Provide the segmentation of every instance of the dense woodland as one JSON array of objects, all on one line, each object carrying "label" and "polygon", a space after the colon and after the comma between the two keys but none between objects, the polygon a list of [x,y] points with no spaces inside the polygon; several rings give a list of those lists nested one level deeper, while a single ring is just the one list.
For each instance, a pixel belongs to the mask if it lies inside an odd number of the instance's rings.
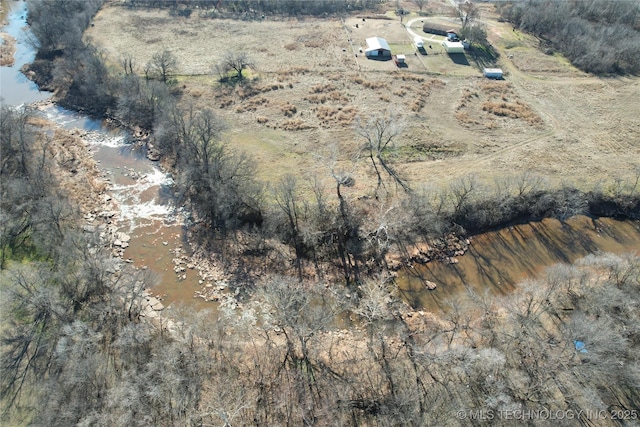
[{"label": "dense woodland", "polygon": [[[442,317],[409,312],[387,277],[385,255],[449,233],[460,235],[550,216],[563,219],[579,213],[639,219],[640,211],[640,169],[634,182],[612,181],[590,191],[548,185],[542,177],[527,173],[488,183],[469,175],[446,188],[410,187],[395,170],[384,143],[398,136],[397,117],[386,113],[372,119],[375,125],[355,129],[379,183],[372,197],[358,200],[348,196],[354,178],[328,154],[325,163],[334,179],[331,189],[289,175],[271,187],[258,181],[253,159],[226,146],[222,137],[227,126],[213,111],[189,106],[171,80],[175,62],[170,52],[160,50],[144,68],[144,76],[134,72],[135,57],[120,57],[121,69],[110,69],[101,51],[81,38],[100,2],[29,1],[29,19],[40,50],[33,70],[59,90],[62,104],[152,131],[155,146],[175,176],[177,197],[193,212],[190,225],[198,243],[209,248],[240,247],[243,257],[270,261],[276,274],[260,282],[244,269],[236,284],[244,308],[238,312],[234,301],[224,302],[217,316],[167,310],[154,323],[142,318],[143,291],[154,279],[121,263],[105,251],[98,235],[81,231],[78,209],[57,180],[55,171],[62,167],[47,148],[55,141],[32,124],[29,109],[1,111],[0,230],[2,257],[2,348],[0,364],[5,415],[23,425],[458,425],[457,410],[639,410],[640,261],[637,257],[591,256],[575,266],[557,266],[538,279],[525,283],[512,296],[500,298],[469,294],[469,303],[453,303]],[[348,331],[336,329],[336,318],[350,318],[353,326]],[[576,352],[573,340],[583,341],[589,353]]]},{"label": "dense woodland", "polygon": [[622,0],[616,1],[602,0],[569,1],[557,0],[530,0],[499,4],[502,17],[521,29],[539,37],[543,48],[550,53],[556,50],[565,56],[577,67],[588,72],[598,74],[629,74],[638,75],[640,71],[640,3],[633,0]]},{"label": "dense woodland", "polygon": [[343,13],[374,8],[379,1],[373,0],[320,0],[308,1],[286,0],[199,0],[127,0],[126,4],[130,7],[170,8],[178,15],[188,16],[192,13],[198,13],[208,17],[221,16],[234,16],[246,19],[260,19],[264,14],[286,16],[307,15],[315,16],[338,13]]}]

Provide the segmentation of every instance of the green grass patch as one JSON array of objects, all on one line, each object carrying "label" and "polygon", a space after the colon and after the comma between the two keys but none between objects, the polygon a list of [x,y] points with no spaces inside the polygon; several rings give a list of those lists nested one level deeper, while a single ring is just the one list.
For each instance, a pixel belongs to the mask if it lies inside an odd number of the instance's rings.
[{"label": "green grass patch", "polygon": [[396,54],[412,55],[415,51],[415,49],[411,43],[389,43],[389,45],[391,49],[392,54],[398,55]]}]

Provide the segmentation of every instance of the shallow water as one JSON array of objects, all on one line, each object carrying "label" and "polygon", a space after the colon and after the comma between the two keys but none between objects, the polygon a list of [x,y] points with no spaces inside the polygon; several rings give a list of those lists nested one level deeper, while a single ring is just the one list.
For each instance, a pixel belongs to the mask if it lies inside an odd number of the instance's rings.
[{"label": "shallow water", "polygon": [[[110,183],[110,194],[119,206],[119,216],[114,219],[120,230],[132,237],[124,254],[125,258],[137,267],[151,270],[159,285],[150,291],[154,294],[165,295],[164,304],[183,303],[200,307],[212,307],[214,303],[207,303],[200,299],[194,301],[194,292],[200,289],[199,276],[195,270],[187,269],[179,274],[174,271],[174,251],[183,244],[182,217],[173,202],[171,191],[172,178],[160,170],[157,165],[147,159],[145,149],[134,146],[128,133],[120,129],[111,127],[102,121],[50,104],[41,113],[50,121],[67,130],[80,129],[86,132],[81,136],[87,143],[103,174]],[[2,29],[17,39],[16,63],[11,67],[0,67],[2,105],[17,106],[44,100],[50,97],[52,93],[42,92],[19,71],[21,66],[33,60],[36,51],[27,43],[28,31],[26,24],[26,2],[10,1],[3,2],[8,8],[8,25]]]},{"label": "shallow water", "polygon": [[16,45],[15,62],[13,66],[9,67],[0,67],[0,106],[17,106],[47,99],[51,96],[51,92],[40,92],[35,84],[27,79],[19,70],[23,65],[32,61],[35,56],[35,51],[28,41],[28,31],[25,31],[26,25],[26,3],[23,1],[15,1],[11,0],[2,3],[8,10],[7,16],[8,24],[1,30],[11,35],[16,39]]},{"label": "shallow water", "polygon": [[[586,255],[599,252],[628,253],[640,254],[640,222],[615,220],[610,218],[593,219],[583,216],[569,218],[565,223],[552,219],[515,226],[482,234],[474,237],[467,253],[459,258],[457,265],[434,262],[401,270],[397,279],[398,285],[406,301],[414,307],[435,311],[445,309],[452,302],[464,298],[466,286],[481,294],[487,291],[495,295],[505,294],[513,289],[516,284],[540,274],[545,268],[558,263],[571,263]],[[425,288],[424,279],[437,283],[437,288],[431,291]]]}]

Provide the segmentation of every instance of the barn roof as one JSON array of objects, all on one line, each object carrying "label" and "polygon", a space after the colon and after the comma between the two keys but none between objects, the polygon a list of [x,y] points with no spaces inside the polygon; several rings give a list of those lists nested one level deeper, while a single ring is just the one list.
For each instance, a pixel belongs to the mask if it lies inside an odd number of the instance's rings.
[{"label": "barn roof", "polygon": [[381,49],[389,51],[391,50],[389,46],[389,45],[385,39],[378,37],[374,37],[370,38],[366,39],[367,46],[366,51],[370,51],[377,50]]}]

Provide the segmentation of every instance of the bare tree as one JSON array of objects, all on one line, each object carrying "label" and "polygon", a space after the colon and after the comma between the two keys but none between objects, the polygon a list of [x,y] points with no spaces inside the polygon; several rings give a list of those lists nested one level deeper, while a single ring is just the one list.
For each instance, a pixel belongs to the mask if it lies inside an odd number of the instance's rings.
[{"label": "bare tree", "polygon": [[239,226],[262,224],[262,205],[261,207],[262,186],[255,178],[255,163],[246,153],[233,151],[221,138],[222,133],[227,126],[212,110],[206,109],[196,112],[192,107],[185,110],[175,108],[166,137],[171,140],[163,143],[174,145],[178,158],[177,165],[180,171],[177,181],[178,196],[190,204],[200,221],[223,235]]},{"label": "bare tree", "polygon": [[250,69],[255,67],[255,65],[246,52],[242,51],[228,51],[224,56],[217,68],[223,76],[232,71],[236,73],[235,77],[238,81],[243,79],[243,71],[246,69]]},{"label": "bare tree", "polygon": [[265,284],[259,295],[262,310],[261,325],[268,340],[274,332],[284,337],[285,353],[278,371],[285,370],[286,375],[281,374],[282,385],[295,391],[286,404],[290,405],[301,421],[313,419],[317,410],[326,402],[325,390],[321,386],[328,372],[325,366],[317,356],[319,351],[313,350],[324,332],[343,309],[339,299],[318,282],[301,284],[288,278],[282,277]]},{"label": "bare tree", "polygon": [[451,192],[451,196],[453,199],[454,215],[458,215],[464,212],[470,203],[470,199],[478,189],[479,185],[478,181],[475,175],[470,174],[462,177],[450,185]]},{"label": "bare tree", "polygon": [[148,79],[159,79],[164,83],[168,83],[173,74],[177,71],[178,65],[177,59],[171,51],[165,48],[161,51],[153,54],[151,59],[146,64],[144,69],[145,77]]},{"label": "bare tree", "polygon": [[457,9],[458,15],[464,30],[469,24],[480,16],[480,10],[476,4],[471,1],[466,0],[465,3],[459,4]]},{"label": "bare tree", "polygon": [[296,256],[295,264],[299,276],[299,280],[302,281],[302,261],[305,255],[304,244],[301,229],[301,223],[303,219],[306,204],[301,199],[298,193],[297,183],[296,178],[292,175],[286,174],[280,181],[274,191],[275,200],[277,205],[285,216],[288,231],[285,238],[294,245]]},{"label": "bare tree", "polygon": [[[169,89],[166,85],[159,81],[146,80],[134,74],[125,75],[120,83],[121,95],[118,97],[116,115],[127,123],[138,125],[145,129],[152,129],[154,124],[158,123],[158,118],[172,105],[172,101]],[[161,132],[157,132],[155,136],[157,141],[162,141]],[[163,129],[164,122],[160,122],[156,130]]]},{"label": "bare tree", "polygon": [[7,176],[12,175],[27,176],[29,172],[29,168],[31,153],[31,146],[33,145],[35,134],[28,124],[29,120],[33,115],[33,111],[27,107],[21,108],[14,110],[7,107],[3,107],[0,111],[0,149],[2,152],[2,157],[0,165],[0,174]]},{"label": "bare tree", "polygon": [[404,191],[409,192],[410,188],[404,179],[392,167],[384,158],[388,149],[392,147],[395,142],[404,130],[404,122],[399,114],[387,110],[383,113],[374,116],[365,122],[359,118],[356,125],[356,133],[365,140],[364,150],[369,158],[377,177],[376,198],[378,198],[380,189],[384,187],[384,182],[382,176],[382,171],[386,172],[396,184],[401,186]]},{"label": "bare tree", "polygon": [[413,0],[413,2],[419,9],[420,13],[422,13],[424,7],[428,2],[428,0]]},{"label": "bare tree", "polygon": [[120,64],[123,68],[125,75],[133,75],[137,68],[136,60],[132,53],[124,52],[120,57]]}]

